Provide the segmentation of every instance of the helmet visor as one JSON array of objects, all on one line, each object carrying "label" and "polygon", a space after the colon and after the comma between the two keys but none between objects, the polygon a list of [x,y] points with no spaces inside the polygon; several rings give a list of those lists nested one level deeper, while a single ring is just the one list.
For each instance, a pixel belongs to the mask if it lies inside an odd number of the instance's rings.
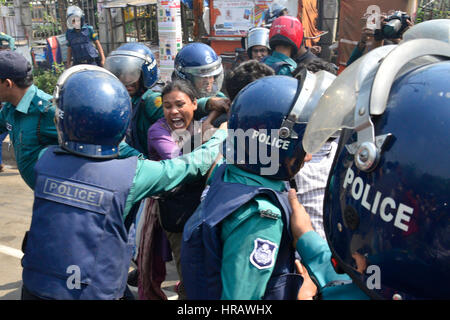
[{"label": "helmet visor", "polygon": [[143,59],[134,56],[124,55],[111,55],[106,58],[104,67],[116,76],[125,86],[130,85],[136,82],[140,79],[141,73],[142,64],[145,63]]},{"label": "helmet visor", "polygon": [[70,29],[81,29],[81,18],[80,16],[72,15],[67,18],[67,27]]},{"label": "helmet visor", "polygon": [[193,83],[198,94],[198,98],[214,96],[221,90],[223,82],[223,73],[213,76],[195,76],[191,77]]},{"label": "helmet visor", "polygon": [[355,110],[360,88],[366,76],[378,66],[379,61],[389,53],[395,46],[391,45],[377,48],[371,51],[347,67],[334,81],[323,94],[318,103],[308,122],[303,140],[303,147],[306,152],[312,154],[318,152],[323,144],[339,130],[344,128],[355,129]]},{"label": "helmet visor", "polygon": [[221,89],[223,81],[223,69],[220,57],[217,61],[208,65],[196,67],[190,67],[184,68],[183,72],[185,73],[192,82],[199,95],[199,99],[201,97],[213,96]]}]

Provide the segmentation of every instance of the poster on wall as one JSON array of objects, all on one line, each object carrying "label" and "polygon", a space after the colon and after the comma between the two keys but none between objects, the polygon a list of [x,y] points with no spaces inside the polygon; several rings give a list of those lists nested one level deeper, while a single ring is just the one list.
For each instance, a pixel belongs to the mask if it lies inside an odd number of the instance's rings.
[{"label": "poster on wall", "polygon": [[256,0],[255,3],[254,8],[253,21],[253,25],[257,27],[262,26],[265,21],[268,17],[267,16],[269,13],[269,9],[273,2],[273,1]]},{"label": "poster on wall", "polygon": [[213,22],[213,26],[215,35],[245,35],[248,29],[252,26],[254,3],[253,1],[240,1],[218,0],[214,0],[214,11],[215,21]]},{"label": "poster on wall", "polygon": [[228,0],[212,0],[211,19],[211,34],[217,36],[241,36],[246,35],[248,31],[251,27],[262,26],[267,18],[268,18],[269,10],[275,3],[282,4],[288,8],[289,15],[293,16],[297,16],[298,8],[298,0]]},{"label": "poster on wall", "polygon": [[157,18],[158,18],[159,53],[160,60],[159,63],[161,79],[162,81],[166,82],[170,80],[174,67],[174,62],[176,54],[182,49],[182,34],[181,13],[180,0],[158,0],[157,8],[158,12]]}]

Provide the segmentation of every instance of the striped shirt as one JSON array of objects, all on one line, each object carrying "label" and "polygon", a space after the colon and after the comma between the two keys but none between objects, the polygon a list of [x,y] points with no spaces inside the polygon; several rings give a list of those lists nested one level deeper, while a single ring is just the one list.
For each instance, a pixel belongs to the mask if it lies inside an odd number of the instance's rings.
[{"label": "striped shirt", "polygon": [[313,228],[322,238],[326,239],[323,224],[323,206],[325,190],[327,183],[329,173],[331,168],[338,144],[338,139],[326,142],[318,152],[312,155],[312,160],[306,162],[299,172],[294,176],[298,189],[297,194],[299,202],[303,205],[310,216]]}]

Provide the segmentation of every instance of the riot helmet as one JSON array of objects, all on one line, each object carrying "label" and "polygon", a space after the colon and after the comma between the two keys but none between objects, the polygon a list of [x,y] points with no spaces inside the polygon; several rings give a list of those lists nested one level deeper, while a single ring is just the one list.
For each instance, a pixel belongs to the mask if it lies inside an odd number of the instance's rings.
[{"label": "riot helmet", "polygon": [[250,59],[254,59],[257,57],[253,57],[252,50],[253,46],[260,46],[265,47],[266,51],[267,49],[267,54],[270,54],[269,37],[269,29],[261,27],[257,27],[250,29],[246,38],[246,46],[247,54]]},{"label": "riot helmet", "polygon": [[329,177],[324,203],[324,227],[332,255],[333,264],[338,272],[346,272],[358,286],[372,298],[407,299],[446,298],[450,296],[450,289],[441,283],[449,283],[448,267],[450,263],[450,226],[448,196],[448,182],[450,178],[450,143],[448,137],[450,122],[450,103],[448,85],[450,78],[450,44],[430,39],[415,39],[396,45],[385,46],[372,50],[343,71],[323,95],[310,119],[302,142],[306,152],[314,153],[336,130],[341,130],[339,145]]},{"label": "riot helmet", "polygon": [[156,83],[159,78],[159,71],[155,57],[150,49],[145,44],[139,43],[126,43],[110,53],[106,59],[104,67],[114,74],[125,86],[130,85],[140,80],[142,88],[151,88]]},{"label": "riot helmet", "polygon": [[67,28],[71,30],[75,29],[79,30],[84,24],[84,13],[82,9],[77,6],[68,6],[66,14],[67,18],[66,23],[67,21]]},{"label": "riot helmet", "polygon": [[305,70],[301,81],[291,77],[283,76],[270,76],[258,79],[244,87],[234,99],[231,107],[228,124],[229,132],[225,148],[223,152],[228,163],[232,163],[245,170],[256,174],[278,180],[287,180],[293,177],[299,170],[306,154],[301,144],[302,137],[309,117],[323,92],[334,80],[335,76],[325,71],[320,71],[314,74]]},{"label": "riot helmet", "polygon": [[123,140],[131,118],[131,99],[126,89],[119,79],[107,70],[98,66],[86,65],[77,65],[66,70],[59,78],[55,89],[53,102],[56,108],[55,119],[59,143],[62,149],[74,154],[92,158],[113,158],[117,156],[119,143]]},{"label": "riot helmet", "polygon": [[175,68],[174,74],[176,78],[178,78],[189,81],[195,87],[197,94],[197,98],[213,96],[221,89],[223,81],[223,69],[221,57],[217,55],[215,51],[208,45],[201,43],[190,43],[182,48],[177,54],[174,62]]}]

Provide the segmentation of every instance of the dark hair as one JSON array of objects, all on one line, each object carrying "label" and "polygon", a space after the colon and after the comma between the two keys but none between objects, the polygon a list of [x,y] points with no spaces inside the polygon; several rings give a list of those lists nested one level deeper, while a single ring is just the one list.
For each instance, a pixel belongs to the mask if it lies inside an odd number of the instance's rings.
[{"label": "dark hair", "polygon": [[190,98],[192,102],[196,101],[196,96],[195,92],[196,92],[192,86],[188,81],[180,80],[174,80],[176,81],[171,81],[166,84],[162,90],[161,95],[162,99],[164,99],[164,95],[176,90],[184,93]]},{"label": "dark hair", "polygon": [[315,73],[321,70],[324,70],[329,72],[335,75],[337,75],[337,71],[332,64],[326,61],[319,58],[317,58],[305,63],[299,63],[297,67],[292,74],[293,74],[295,78],[304,69],[306,69],[311,72]]},{"label": "dark hair", "polygon": [[228,72],[225,77],[225,87],[228,94],[230,100],[233,100],[239,92],[243,88],[250,83],[260,78],[267,76],[276,75],[273,69],[267,65],[263,63],[256,60],[249,60],[244,62],[239,65],[234,69]]},{"label": "dark hair", "polygon": [[22,89],[24,89],[30,87],[33,83],[33,76],[31,72],[29,73],[28,73],[26,77],[21,79],[12,79],[17,86]]}]

